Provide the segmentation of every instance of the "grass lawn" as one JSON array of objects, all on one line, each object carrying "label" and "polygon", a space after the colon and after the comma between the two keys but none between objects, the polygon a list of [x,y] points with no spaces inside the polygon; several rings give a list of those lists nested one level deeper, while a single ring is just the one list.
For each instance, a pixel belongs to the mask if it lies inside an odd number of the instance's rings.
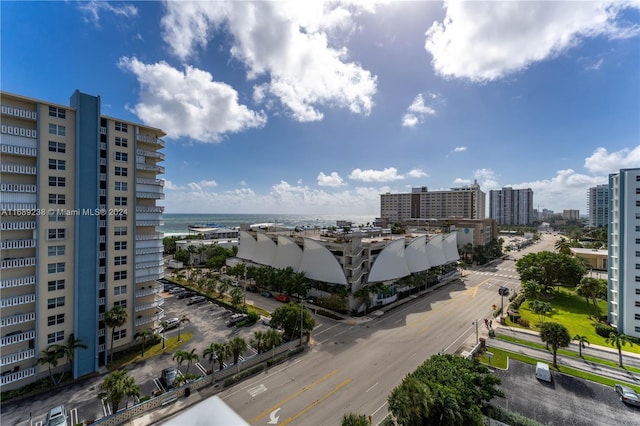
[{"label": "grass lawn", "polygon": [[[560,291],[554,293],[554,297],[550,301],[553,309],[551,313],[546,316],[545,320],[560,323],[566,326],[569,331],[570,336],[581,335],[587,336],[589,343],[593,345],[597,345],[614,348],[610,345],[606,343],[606,339],[596,334],[594,328],[596,321],[589,317],[585,299],[574,294],[574,290],[560,287]],[[529,309],[527,300],[520,307],[519,311],[522,318],[528,320],[530,324],[530,329],[539,331],[540,318]],[[623,351],[640,353],[640,345],[635,345],[631,346],[628,344],[623,347]],[[607,305],[606,301],[599,300],[599,308],[601,313],[607,313]],[[522,328],[520,325],[513,323],[507,319],[507,325]]]},{"label": "grass lawn", "polygon": [[[551,365],[549,365],[550,369],[557,371],[576,377],[588,380],[608,386],[612,386],[617,383],[620,383],[618,381],[583,371],[560,365],[558,370]],[[526,363],[534,366],[538,361],[548,362],[512,352],[496,348],[489,348],[489,351],[493,353],[492,366],[496,367],[496,359],[508,358]],[[640,392],[640,386],[630,384],[626,384],[637,392]],[[488,365],[488,363],[483,360],[482,356],[479,357],[480,362]]]},{"label": "grass lawn", "polygon": [[165,349],[162,349],[162,341],[155,345],[145,347],[144,358],[140,352],[131,353],[115,359],[113,363],[109,363],[107,367],[110,371],[114,371],[128,365],[166,353],[172,353],[191,340],[192,334],[188,332],[183,332],[180,337],[180,341],[178,341],[178,336],[165,339]]}]

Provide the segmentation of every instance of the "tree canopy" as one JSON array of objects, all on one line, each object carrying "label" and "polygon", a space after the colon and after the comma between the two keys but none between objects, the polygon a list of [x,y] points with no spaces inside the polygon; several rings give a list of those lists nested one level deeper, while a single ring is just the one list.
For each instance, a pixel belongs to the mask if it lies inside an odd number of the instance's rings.
[{"label": "tree canopy", "polygon": [[490,374],[488,369],[477,361],[447,354],[433,356],[406,377],[400,385],[393,389],[388,398],[389,406],[399,425],[408,426],[445,424],[450,425],[482,425],[481,408],[496,396],[505,396],[496,386],[500,384],[500,379]]},{"label": "tree canopy", "polygon": [[560,347],[568,347],[571,339],[568,329],[562,324],[553,322],[543,322],[540,327],[540,334],[541,340],[551,346],[553,357],[553,366],[557,368],[557,352]]},{"label": "tree canopy", "polygon": [[311,315],[307,309],[296,303],[289,303],[289,304],[278,307],[272,313],[270,324],[275,327],[279,327],[283,329],[285,334],[293,338],[301,336],[301,314],[302,316],[302,333],[307,333],[314,329],[315,324],[315,320]]},{"label": "tree canopy", "polygon": [[523,282],[530,281],[535,281],[546,287],[557,285],[561,285],[571,287],[577,286],[584,275],[586,271],[581,261],[574,257],[561,253],[555,253],[547,251],[526,254],[516,262],[516,268]]}]

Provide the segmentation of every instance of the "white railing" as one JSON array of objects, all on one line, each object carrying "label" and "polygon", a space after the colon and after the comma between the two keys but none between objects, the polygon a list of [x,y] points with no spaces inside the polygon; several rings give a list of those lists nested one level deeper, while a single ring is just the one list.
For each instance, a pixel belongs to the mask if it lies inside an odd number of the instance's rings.
[{"label": "white railing", "polygon": [[36,229],[36,221],[0,221],[0,230],[6,231],[11,230],[32,230]]},{"label": "white railing", "polygon": [[140,227],[149,226],[160,226],[164,225],[164,221],[162,220],[137,220],[136,222],[136,226]]},{"label": "white railing", "polygon": [[136,276],[136,284],[144,282],[152,281],[160,279],[164,277],[164,272],[154,272],[156,273],[151,273],[147,275],[141,276]]},{"label": "white railing", "polygon": [[163,239],[163,233],[160,233],[156,232],[158,233],[146,234],[137,234],[136,236],[136,240],[140,241],[149,240],[154,240]]},{"label": "white railing", "polygon": [[35,320],[36,316],[35,312],[29,312],[31,313],[19,314],[8,317],[2,317],[0,320],[0,327],[6,327],[33,321]]},{"label": "white railing", "polygon": [[103,126],[101,126],[100,129],[100,134],[102,134],[106,135],[107,133],[107,128]]},{"label": "white railing", "polygon": [[27,193],[37,193],[37,185],[27,184],[22,184],[2,183],[0,186],[0,191],[12,192]]},{"label": "white railing", "polygon": [[99,145],[100,149],[105,150],[107,149],[107,144],[104,142],[100,142]]},{"label": "white railing", "polygon": [[24,174],[35,175],[37,174],[37,166],[28,166],[16,164],[2,164],[0,167],[0,171],[4,173]]},{"label": "white railing", "polygon": [[6,125],[2,124],[1,127],[1,132],[6,134],[27,137],[37,139],[37,129],[30,129],[14,126]]},{"label": "white railing", "polygon": [[163,213],[164,211],[164,206],[137,206],[136,208],[136,212],[141,213]]},{"label": "white railing", "polygon": [[155,158],[159,159],[164,160],[165,156],[163,153],[154,151],[150,151],[141,149],[137,149],[136,152],[137,155],[141,155],[146,157]]},{"label": "white railing", "polygon": [[161,292],[163,287],[159,286],[155,285],[157,286],[151,286],[151,288],[142,289],[138,290],[135,294],[135,297],[145,297],[153,294],[157,294]]},{"label": "white railing", "polygon": [[140,263],[136,263],[136,269],[150,268],[155,267],[160,267],[164,266],[164,260],[160,259],[161,260]]},{"label": "white railing", "polygon": [[7,154],[26,156],[34,157],[37,156],[37,148],[32,148],[13,145],[8,145],[2,144],[0,147],[0,153]]},{"label": "white railing", "polygon": [[12,249],[32,248],[36,247],[36,239],[13,239],[11,240],[5,240],[0,242],[0,249],[5,249],[3,250]]},{"label": "white railing", "polygon": [[26,258],[7,259],[3,259],[0,263],[0,269],[5,269],[25,267],[34,266],[36,265],[36,257],[24,257]]},{"label": "white railing", "polygon": [[161,147],[165,147],[165,142],[161,139],[150,135],[144,134],[137,134],[136,137],[137,140],[143,142],[161,146]]},{"label": "white railing", "polygon": [[0,339],[0,347],[2,347],[11,345],[29,340],[34,339],[35,337],[35,330],[29,330],[31,331],[22,332],[11,336],[7,336]]},{"label": "white railing", "polygon": [[27,368],[29,369],[22,370],[0,377],[0,385],[5,385],[25,379],[35,375],[35,368]]},{"label": "white railing", "polygon": [[146,184],[164,186],[165,182],[163,179],[158,179],[140,178],[136,178],[136,183],[139,184]]},{"label": "white railing", "polygon": [[137,164],[136,162],[136,169],[140,170],[153,171],[162,174],[165,172],[165,168],[163,166],[159,166],[145,163],[138,162]]},{"label": "white railing", "polygon": [[6,105],[1,105],[1,110],[2,114],[23,118],[37,120],[37,112],[35,111],[27,110],[22,108]]},{"label": "white railing", "polygon": [[137,191],[136,194],[136,198],[143,198],[160,199],[164,199],[164,193],[160,192],[147,192]]},{"label": "white railing", "polygon": [[36,294],[29,294],[20,296],[1,298],[0,301],[0,307],[5,308],[13,306],[18,306],[20,305],[34,303],[36,300]]},{"label": "white railing", "polygon": [[165,249],[162,247],[153,247],[151,248],[142,248],[136,249],[136,255],[142,255],[158,253],[162,253]]},{"label": "white railing", "polygon": [[36,276],[27,276],[26,277],[22,277],[6,279],[0,280],[0,289],[5,289],[22,286],[28,285],[32,285],[36,283]]},{"label": "white railing", "polygon": [[0,357],[0,366],[4,366],[23,361],[27,359],[35,358],[35,350],[33,349],[26,350],[7,355]]},{"label": "white railing", "polygon": [[145,304],[137,306],[136,305],[135,312],[139,312],[151,309],[156,308],[163,305],[165,299],[161,299],[150,303]]},{"label": "white railing", "polygon": [[141,318],[136,319],[135,324],[136,327],[153,322],[158,321],[159,321],[164,317],[164,313],[163,312],[150,316],[144,316]]}]

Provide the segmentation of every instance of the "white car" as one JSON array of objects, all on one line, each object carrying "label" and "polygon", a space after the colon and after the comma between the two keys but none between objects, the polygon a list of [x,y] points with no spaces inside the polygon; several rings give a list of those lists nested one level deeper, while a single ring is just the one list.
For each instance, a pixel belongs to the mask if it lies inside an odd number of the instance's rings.
[{"label": "white car", "polygon": [[44,426],[58,426],[67,424],[67,413],[65,407],[61,405],[51,409],[47,415],[47,417]]}]

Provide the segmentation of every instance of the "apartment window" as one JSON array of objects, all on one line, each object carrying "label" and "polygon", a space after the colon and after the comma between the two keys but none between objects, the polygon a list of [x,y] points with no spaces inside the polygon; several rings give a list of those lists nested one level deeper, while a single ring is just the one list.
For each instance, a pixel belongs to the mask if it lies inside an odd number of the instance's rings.
[{"label": "apartment window", "polygon": [[61,215],[55,214],[52,214],[48,215],[48,221],[51,222],[64,222],[66,219],[64,215],[60,214]]},{"label": "apartment window", "polygon": [[65,323],[64,322],[64,320],[65,314],[60,314],[56,315],[48,316],[48,326],[52,326]]},{"label": "apartment window", "polygon": [[115,145],[121,147],[127,147],[128,145],[128,139],[123,137],[115,137]]},{"label": "apartment window", "polygon": [[125,167],[117,167],[116,165],[115,170],[115,175],[117,176],[121,176],[125,177],[128,176],[128,169]]},{"label": "apartment window", "polygon": [[635,254],[636,257],[640,257],[640,251],[636,251]]},{"label": "apartment window", "polygon": [[640,282],[640,277],[638,276],[635,277],[635,282]]},{"label": "apartment window", "polygon": [[635,241],[636,244],[640,244],[640,238],[637,238]]},{"label": "apartment window", "polygon": [[66,178],[64,177],[53,176],[49,176],[48,180],[49,182],[49,186],[54,187],[65,187],[66,185]]},{"label": "apartment window", "polygon": [[636,307],[640,307],[640,301],[635,301],[635,305]]},{"label": "apartment window", "polygon": [[66,136],[66,127],[62,125],[58,125],[49,123],[49,134],[61,136]]},{"label": "apartment window", "polygon": [[48,164],[48,168],[51,170],[66,170],[66,161],[64,160],[49,159]]},{"label": "apartment window", "polygon": [[61,142],[49,141],[48,144],[48,150],[51,152],[66,153],[66,143]]},{"label": "apartment window", "polygon": [[127,300],[121,300],[119,301],[115,301],[113,305],[115,307],[121,307],[126,309],[127,305]]},{"label": "apartment window", "polygon": [[115,154],[115,160],[118,161],[127,162],[128,160],[128,153],[124,152],[116,151]]},{"label": "apartment window", "polygon": [[47,335],[47,343],[49,344],[53,344],[64,340],[64,331],[60,331],[52,333],[51,333]]},{"label": "apartment window", "polygon": [[122,339],[126,338],[126,329],[120,329],[122,330],[113,331],[113,339],[116,340]]},{"label": "apartment window", "polygon": [[113,203],[117,206],[127,206],[127,201],[128,203],[127,197],[115,197],[115,202]]},{"label": "apartment window", "polygon": [[118,226],[114,227],[114,235],[117,236],[126,236],[127,234],[127,227],[125,226]]},{"label": "apartment window", "polygon": [[114,218],[115,221],[126,221],[127,219],[127,215],[125,214],[117,214],[119,215],[115,215]]},{"label": "apartment window", "polygon": [[64,239],[66,236],[66,229],[64,228],[51,228],[47,230],[48,232],[48,238],[49,240],[53,240]]},{"label": "apartment window", "polygon": [[635,289],[635,293],[636,295],[640,295],[640,289]]},{"label": "apartment window", "polygon": [[117,121],[115,123],[115,130],[118,131],[127,132],[128,130],[128,124]]},{"label": "apartment window", "polygon": [[63,279],[59,279],[61,280],[56,280],[48,281],[48,291],[54,291],[63,290],[65,287],[65,280]]},{"label": "apartment window", "polygon": [[59,245],[55,246],[49,246],[48,249],[48,256],[64,256],[65,252],[65,246],[63,245]]},{"label": "apartment window", "polygon": [[66,111],[65,109],[51,106],[49,106],[49,115],[50,117],[54,117],[64,119],[66,118]]},{"label": "apartment window", "polygon": [[48,309],[53,309],[59,307],[63,307],[65,304],[65,297],[63,296],[64,297],[60,297],[52,298],[48,299],[47,305]]},{"label": "apartment window", "polygon": [[127,263],[127,256],[116,256],[114,259],[114,264],[115,266],[126,265]]},{"label": "apartment window", "polygon": [[128,188],[127,182],[122,182],[116,181],[115,184],[115,190],[118,191],[127,191],[127,186]]},{"label": "apartment window", "polygon": [[48,272],[49,274],[56,273],[61,273],[65,271],[65,263],[63,262],[57,262],[55,263],[50,263],[46,266],[48,266]]},{"label": "apartment window", "polygon": [[114,242],[114,250],[126,250],[127,248],[127,241],[118,241]]},{"label": "apartment window", "polygon": [[[127,272],[126,270],[124,271],[115,271],[114,274],[114,279],[115,281],[127,279]],[[117,289],[115,294],[125,294],[126,292],[126,286],[120,286],[125,288],[123,293],[117,293]],[[118,288],[117,286],[116,289]]]},{"label": "apartment window", "polygon": [[635,320],[640,320],[640,314],[635,314],[634,316]]},{"label": "apartment window", "polygon": [[[115,286],[114,289],[114,295],[116,296],[121,295],[125,295],[127,292],[127,286],[125,285],[121,285],[123,286]],[[124,272],[126,275],[126,271],[121,271],[119,272]]]},{"label": "apartment window", "polygon": [[637,200],[635,204],[636,204],[637,207],[640,207],[640,200]]},{"label": "apartment window", "polygon": [[64,194],[51,194],[51,192],[48,196],[48,200],[50,204],[57,204],[62,205],[66,204],[66,198]]}]

